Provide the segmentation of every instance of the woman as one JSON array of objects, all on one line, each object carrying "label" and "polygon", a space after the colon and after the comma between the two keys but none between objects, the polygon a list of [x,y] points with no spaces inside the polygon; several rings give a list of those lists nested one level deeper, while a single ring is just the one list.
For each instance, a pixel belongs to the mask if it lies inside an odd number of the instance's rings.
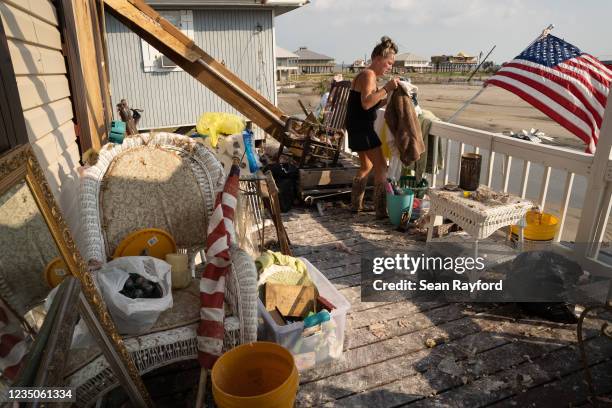
[{"label": "woman", "polygon": [[352,210],[356,212],[362,210],[363,199],[369,172],[374,169],[375,176],[375,189],[374,200],[377,219],[386,217],[386,193],[385,189],[387,166],[381,147],[381,142],[374,129],[374,122],[376,118],[376,110],[385,104],[388,93],[397,87],[398,79],[394,77],[381,88],[377,88],[377,78],[389,72],[393,65],[398,48],[390,38],[385,36],[372,52],[370,65],[355,77],[352,83],[347,108],[347,126],[349,146],[351,150],[358,153],[360,160],[360,168],[357,175],[353,181],[351,202]]}]

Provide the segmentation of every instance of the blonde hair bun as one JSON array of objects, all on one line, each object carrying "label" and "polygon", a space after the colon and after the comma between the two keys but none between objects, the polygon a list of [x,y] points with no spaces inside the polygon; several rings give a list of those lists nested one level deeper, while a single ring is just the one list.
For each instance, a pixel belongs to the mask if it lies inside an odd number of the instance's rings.
[{"label": "blonde hair bun", "polygon": [[372,52],[371,57],[373,59],[378,56],[386,57],[391,54],[397,54],[398,50],[397,46],[390,37],[386,36],[381,36],[380,43],[376,45],[376,46]]}]

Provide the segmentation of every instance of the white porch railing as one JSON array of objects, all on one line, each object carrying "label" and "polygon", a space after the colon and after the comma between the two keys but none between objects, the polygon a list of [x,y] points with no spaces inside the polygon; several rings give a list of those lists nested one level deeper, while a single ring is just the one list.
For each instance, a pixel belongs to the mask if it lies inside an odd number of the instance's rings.
[{"label": "white porch railing", "polygon": [[[513,192],[523,197],[529,196],[544,211],[553,201],[557,207],[561,224],[555,240],[559,242],[566,231],[568,213],[571,203],[580,213],[575,236],[568,240],[576,242],[572,252],[574,258],[593,274],[612,278],[612,263],[605,263],[600,256],[601,245],[605,235],[612,201],[612,103],[608,103],[596,153],[592,155],[561,147],[538,144],[488,132],[443,122],[432,123],[431,133],[446,147],[444,165],[434,178],[430,174],[429,181],[432,186],[458,181],[461,154],[467,150],[483,154],[483,168],[480,182],[503,192],[508,192],[513,174],[520,182]],[[437,149],[434,149],[433,163],[437,162]],[[572,196],[577,190],[582,199]],[[583,183],[574,183],[578,179]]]}]

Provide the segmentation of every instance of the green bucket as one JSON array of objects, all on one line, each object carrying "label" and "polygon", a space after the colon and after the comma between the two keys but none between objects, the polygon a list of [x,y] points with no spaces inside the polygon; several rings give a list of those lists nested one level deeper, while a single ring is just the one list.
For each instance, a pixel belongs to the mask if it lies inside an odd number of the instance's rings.
[{"label": "green bucket", "polygon": [[387,202],[387,210],[391,223],[395,226],[399,226],[401,223],[402,216],[404,213],[408,213],[408,217],[410,217],[412,211],[414,195],[413,191],[409,189],[403,189],[404,194],[400,195],[395,195],[388,192],[386,196]]}]

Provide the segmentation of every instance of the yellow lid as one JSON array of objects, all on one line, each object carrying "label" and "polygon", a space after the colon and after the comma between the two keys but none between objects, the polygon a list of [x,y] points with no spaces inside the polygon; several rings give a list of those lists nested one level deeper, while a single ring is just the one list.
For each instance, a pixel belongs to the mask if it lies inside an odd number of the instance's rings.
[{"label": "yellow lid", "polygon": [[122,240],[113,254],[113,258],[128,256],[138,256],[145,255],[150,256],[164,260],[167,253],[176,253],[176,243],[169,233],[161,229],[151,228],[147,228],[132,233]]},{"label": "yellow lid", "polygon": [[45,280],[50,287],[53,288],[60,284],[68,275],[71,275],[62,258],[58,257],[50,261],[45,268],[44,272],[44,276]]}]

